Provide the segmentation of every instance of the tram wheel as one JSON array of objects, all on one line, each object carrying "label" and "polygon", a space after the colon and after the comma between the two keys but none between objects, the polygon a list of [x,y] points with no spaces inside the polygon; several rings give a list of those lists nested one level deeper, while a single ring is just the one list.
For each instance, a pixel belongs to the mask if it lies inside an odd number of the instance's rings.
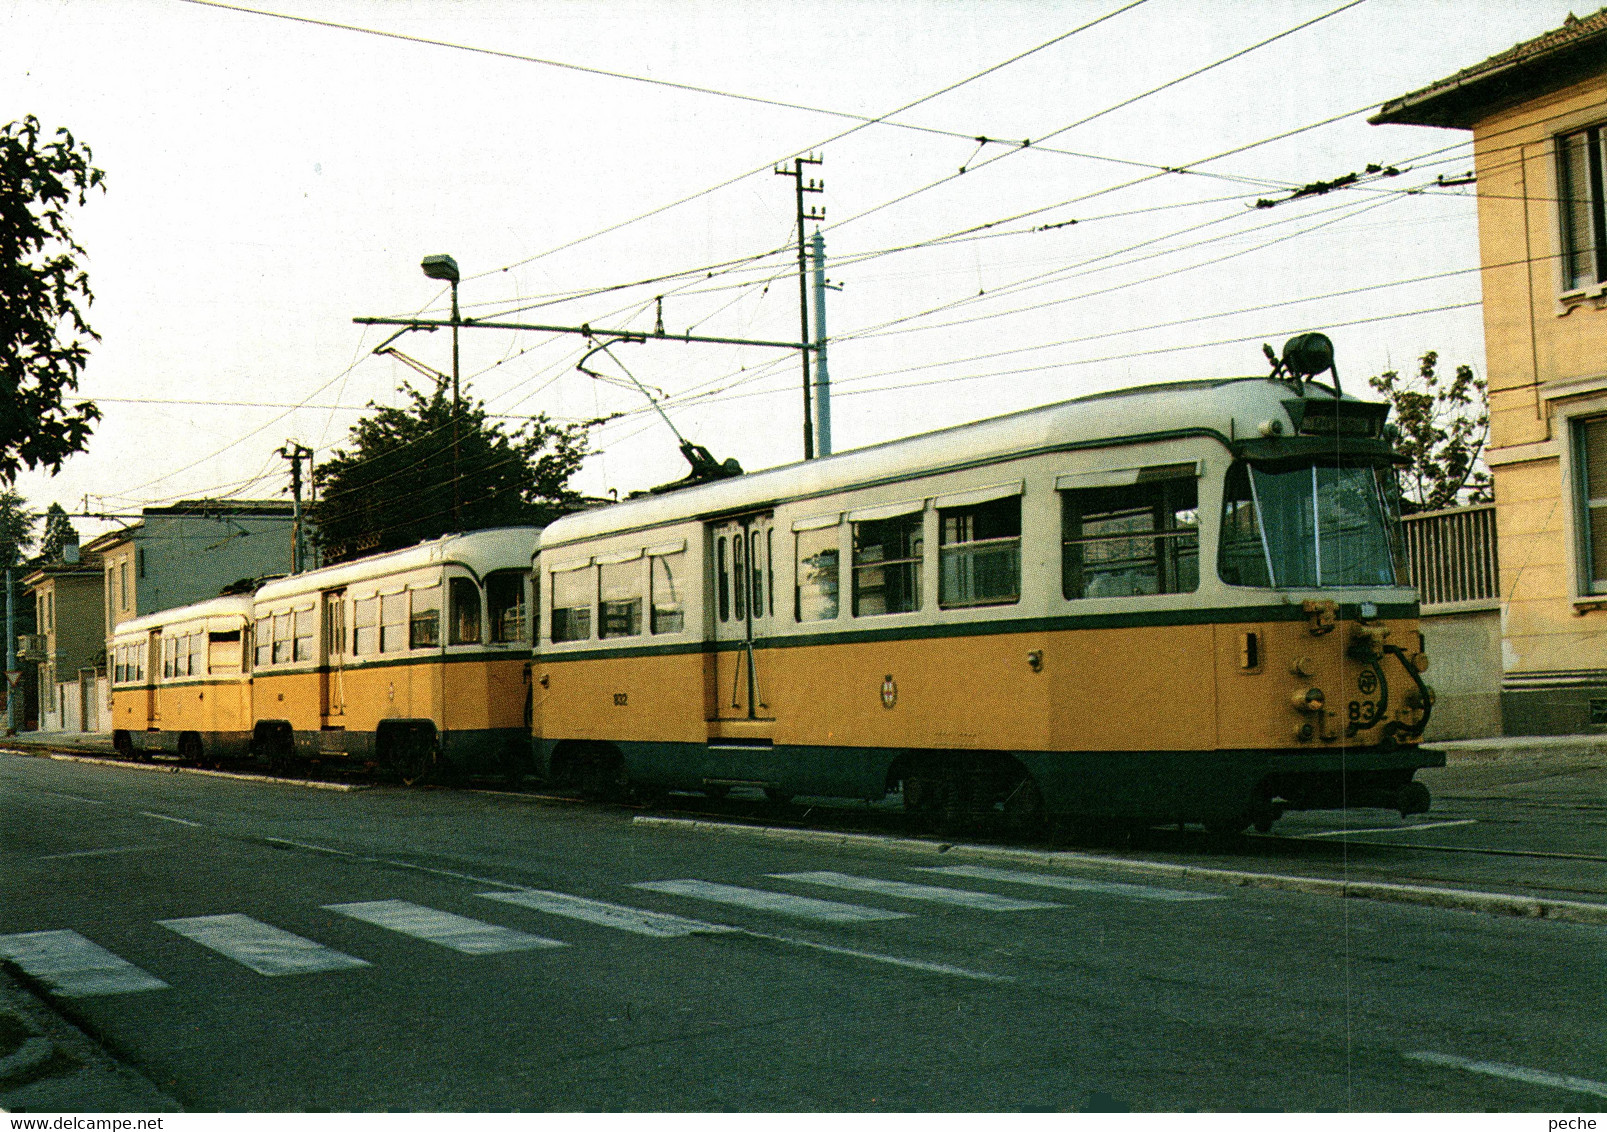
[{"label": "tram wheel", "polygon": [[399,778],[403,785],[410,787],[422,783],[426,777],[430,768],[430,743],[422,736],[410,733],[399,745],[396,765]]},{"label": "tram wheel", "polygon": [[1027,774],[1003,801],[1003,819],[1006,832],[1018,836],[1031,836],[1046,829],[1046,809],[1041,791],[1034,779]]}]

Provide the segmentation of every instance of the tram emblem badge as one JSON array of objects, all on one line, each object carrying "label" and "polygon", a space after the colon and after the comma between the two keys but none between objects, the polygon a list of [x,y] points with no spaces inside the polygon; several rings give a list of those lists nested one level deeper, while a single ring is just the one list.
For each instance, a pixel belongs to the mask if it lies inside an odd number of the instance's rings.
[{"label": "tram emblem badge", "polygon": [[885,676],[881,686],[881,700],[884,708],[890,710],[896,705],[898,692],[893,678],[890,674]]}]

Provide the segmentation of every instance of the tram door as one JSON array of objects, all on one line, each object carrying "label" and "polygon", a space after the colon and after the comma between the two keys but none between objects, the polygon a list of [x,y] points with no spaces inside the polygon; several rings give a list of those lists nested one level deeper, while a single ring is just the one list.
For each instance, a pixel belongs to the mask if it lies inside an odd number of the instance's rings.
[{"label": "tram door", "polygon": [[160,630],[153,630],[148,635],[146,650],[145,685],[147,699],[146,714],[147,719],[151,724],[160,719],[160,701],[158,693],[158,685],[163,663],[163,642]]},{"label": "tram door", "polygon": [[323,653],[319,670],[320,690],[321,724],[324,729],[344,728],[344,667],[349,645],[345,614],[345,589],[324,592],[322,596],[322,637]]},{"label": "tram door", "polygon": [[774,611],[774,583],[771,567],[773,537],[770,513],[719,522],[711,526],[709,543],[713,557],[714,634],[717,645],[713,670],[715,720],[769,720],[774,718],[768,699],[768,673],[754,646],[770,635]]}]

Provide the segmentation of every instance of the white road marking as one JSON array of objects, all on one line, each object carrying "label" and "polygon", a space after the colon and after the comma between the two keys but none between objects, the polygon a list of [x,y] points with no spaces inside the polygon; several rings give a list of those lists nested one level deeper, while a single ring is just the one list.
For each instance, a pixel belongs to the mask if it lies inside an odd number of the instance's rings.
[{"label": "white road marking", "polygon": [[122,959],[72,930],[51,930],[0,936],[0,956],[15,962],[24,972],[42,981],[59,994],[76,997],[127,993],[167,988],[168,984]]},{"label": "white road marking", "polygon": [[102,856],[141,851],[147,848],[146,846],[120,847],[75,851],[44,855],[38,859],[43,860],[68,859],[73,858]]},{"label": "white road marking", "polygon": [[1607,1083],[1517,1066],[1474,1060],[1457,1056],[1428,1051],[1420,1051],[1403,1055],[1409,1060],[1460,1069],[1470,1072],[1493,1076],[1600,1097],[1607,1098]]},{"label": "white road marking", "polygon": [[225,914],[157,921],[162,925],[265,976],[278,976],[371,966],[367,962],[240,914]]},{"label": "white road marking", "polygon": [[94,805],[106,805],[107,801],[94,799],[74,794],[50,790],[42,790],[41,793],[61,798],[64,798]]},{"label": "white road marking", "polygon": [[929,961],[911,959],[816,942],[812,941],[751,931],[743,929],[742,934],[752,937],[813,950],[852,957],[925,972],[967,978],[981,981],[1004,982],[1014,981],[1014,977],[982,972]]},{"label": "white road marking", "polygon": [[440,945],[464,954],[477,955],[568,946],[563,942],[484,922],[400,900],[382,900],[324,905],[325,909],[415,938]]},{"label": "white road marking", "polygon": [[1056,903],[1026,900],[973,891],[856,876],[830,871],[816,871],[784,874],[769,874],[772,878],[914,900],[954,905],[988,911],[1022,911],[1052,909],[1064,906]]},{"label": "white road marking", "polygon": [[749,908],[799,918],[831,922],[847,922],[887,920],[909,917],[906,913],[797,896],[786,893],[752,889],[692,879],[635,883],[634,888]]},{"label": "white road marking", "polygon": [[1364,834],[1408,832],[1417,830],[1476,824],[1477,819],[1463,819],[1458,820],[1424,823],[1404,826],[1342,829],[1295,835],[1302,838],[1312,838]]},{"label": "white road marking", "polygon": [[1089,892],[1158,901],[1181,902],[1220,900],[1226,896],[1118,882],[1099,881],[994,868],[982,866],[961,865],[942,867],[922,867],[916,871],[974,879],[1023,884],[1066,891]]},{"label": "white road marking", "polygon": [[140,815],[156,819],[175,823],[191,827],[202,828],[202,823],[169,815],[148,811],[139,811]]},{"label": "white road marking", "polygon": [[739,930],[733,927],[706,923],[665,913],[650,911],[546,890],[522,890],[478,893],[481,898],[532,909],[546,913],[651,937],[666,938],[682,937],[699,933],[727,933]]}]

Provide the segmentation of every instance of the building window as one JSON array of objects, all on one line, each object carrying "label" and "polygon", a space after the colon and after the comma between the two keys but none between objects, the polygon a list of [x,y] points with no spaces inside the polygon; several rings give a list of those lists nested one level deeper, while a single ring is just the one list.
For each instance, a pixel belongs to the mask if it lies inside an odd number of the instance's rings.
[{"label": "building window", "polygon": [[685,606],[684,584],[686,555],[684,550],[650,557],[651,615],[651,632],[655,634],[676,633],[684,630]]},{"label": "building window", "polygon": [[1063,595],[1069,599],[1191,592],[1198,588],[1198,541],[1197,486],[1193,477],[1113,487],[1063,491]]},{"label": "building window", "polygon": [[525,597],[526,572],[518,570],[492,572],[486,579],[487,610],[492,643],[517,643],[527,641]]},{"label": "building window", "polygon": [[126,558],[119,563],[119,589],[122,609],[126,611],[132,609],[131,595],[128,583],[128,562]]},{"label": "building window", "polygon": [[1581,537],[1581,589],[1587,593],[1607,593],[1607,416],[1574,422],[1574,440],[1576,465],[1578,529]]},{"label": "building window", "polygon": [[414,649],[438,647],[440,643],[440,628],[441,612],[440,605],[441,587],[437,584],[412,591],[409,647]]},{"label": "building window", "polygon": [[951,608],[1016,603],[1020,597],[1021,497],[1015,496],[979,504],[940,510],[940,608]]},{"label": "building window", "polygon": [[922,511],[904,515],[853,523],[853,615],[857,617],[916,611],[921,608],[921,579],[924,539]]},{"label": "building window", "polygon": [[1603,195],[1603,156],[1600,130],[1595,127],[1560,137],[1557,142],[1559,215],[1561,222],[1561,261],[1563,290],[1568,291],[1586,288],[1607,280],[1607,257],[1600,253],[1607,247],[1607,218],[1604,214]]}]

